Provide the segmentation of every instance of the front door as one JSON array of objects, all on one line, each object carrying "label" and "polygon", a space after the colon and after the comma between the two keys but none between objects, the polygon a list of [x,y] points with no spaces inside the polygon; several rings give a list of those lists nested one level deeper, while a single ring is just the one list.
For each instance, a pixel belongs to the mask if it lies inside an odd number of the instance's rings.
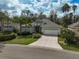
[{"label": "front door", "polygon": [[35,26],[35,32],[37,33],[41,33],[41,26]]}]

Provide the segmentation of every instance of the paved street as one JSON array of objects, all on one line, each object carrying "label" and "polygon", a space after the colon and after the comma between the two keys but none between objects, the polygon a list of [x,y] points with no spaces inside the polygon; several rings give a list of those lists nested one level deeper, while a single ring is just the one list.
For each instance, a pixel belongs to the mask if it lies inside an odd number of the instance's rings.
[{"label": "paved street", "polygon": [[56,36],[42,36],[39,40],[29,45],[36,46],[38,46],[47,47],[59,49],[63,49],[62,48],[58,43],[58,37]]},{"label": "paved street", "polygon": [[38,47],[40,48],[27,46],[17,45],[6,45],[3,49],[2,53],[0,53],[0,59],[79,59],[79,53],[66,51],[62,50],[52,49],[44,48]]}]

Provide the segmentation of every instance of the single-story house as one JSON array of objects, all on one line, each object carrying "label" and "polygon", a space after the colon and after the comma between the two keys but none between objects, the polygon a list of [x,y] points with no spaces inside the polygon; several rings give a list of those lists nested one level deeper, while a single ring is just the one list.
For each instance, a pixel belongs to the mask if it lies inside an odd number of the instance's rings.
[{"label": "single-story house", "polygon": [[[43,34],[46,35],[59,35],[60,33],[60,26],[53,22],[48,19],[38,19],[30,25],[32,25],[33,26],[23,25],[21,26],[22,30],[22,32],[26,31],[27,32],[33,33],[36,32],[36,27],[39,26],[37,29]],[[15,23],[11,23],[9,24],[5,25],[7,24],[4,25],[4,30],[5,30],[13,31],[15,29],[20,30],[20,24]],[[0,27],[1,27],[1,26],[0,25]]]},{"label": "single-story house", "polygon": [[39,19],[35,21],[32,25],[33,26],[40,26],[41,28],[41,30],[42,34],[47,35],[59,35],[60,33],[60,26],[53,22],[48,19]]},{"label": "single-story house", "polygon": [[79,21],[75,23],[68,26],[68,28],[72,30],[74,32],[75,32],[76,35],[79,36]]}]

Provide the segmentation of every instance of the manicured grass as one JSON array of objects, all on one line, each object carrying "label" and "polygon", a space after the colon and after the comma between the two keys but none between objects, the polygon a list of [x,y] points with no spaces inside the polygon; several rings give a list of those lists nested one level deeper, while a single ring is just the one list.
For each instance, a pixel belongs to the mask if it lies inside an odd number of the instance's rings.
[{"label": "manicured grass", "polygon": [[66,45],[68,44],[64,43],[64,38],[59,37],[58,43],[60,44],[63,49],[67,50],[78,51],[79,53],[79,45],[74,45],[70,44],[72,45]]},{"label": "manicured grass", "polygon": [[34,42],[38,40],[38,38],[33,38],[32,35],[28,35],[30,36],[19,36],[15,39],[7,41],[6,41],[3,43],[10,44],[20,44],[27,45]]}]

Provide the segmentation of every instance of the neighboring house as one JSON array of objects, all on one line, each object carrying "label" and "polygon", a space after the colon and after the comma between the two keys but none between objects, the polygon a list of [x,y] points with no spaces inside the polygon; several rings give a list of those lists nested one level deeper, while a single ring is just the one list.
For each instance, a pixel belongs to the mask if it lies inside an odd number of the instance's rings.
[{"label": "neighboring house", "polygon": [[14,27],[12,21],[7,21],[9,22],[4,22],[4,28],[3,26],[4,30],[5,31],[13,31],[14,29]]},{"label": "neighboring house", "polygon": [[45,35],[59,35],[60,33],[60,26],[53,22],[48,19],[40,19],[42,20],[39,19],[37,20],[31,25],[36,26],[40,26],[41,28],[41,32]]},{"label": "neighboring house", "polygon": [[13,31],[14,29],[14,27],[11,22],[7,23],[4,23],[2,28],[1,23],[0,24],[0,31],[1,31],[3,27],[3,31]]},{"label": "neighboring house", "polygon": [[79,21],[75,23],[68,26],[68,28],[72,30],[74,32],[75,32],[76,35],[79,36]]},{"label": "neighboring house", "polygon": [[[20,24],[18,23],[7,23],[9,24],[5,23],[4,24],[3,30],[6,31],[12,31],[16,30],[20,31]],[[22,28],[22,32],[28,32],[33,33],[35,31],[32,29],[35,29],[31,26],[22,25],[21,28]],[[1,26],[1,22],[0,24],[0,32],[2,28]]]},{"label": "neighboring house", "polygon": [[79,31],[79,21],[75,23],[68,26],[70,28],[74,29],[78,29]]},{"label": "neighboring house", "polygon": [[22,32],[28,32],[33,33],[34,31],[34,27],[27,25],[23,25],[21,26],[22,28]]},{"label": "neighboring house", "polygon": [[4,27],[4,31],[13,31],[14,29],[15,28],[11,25],[5,25]]}]

